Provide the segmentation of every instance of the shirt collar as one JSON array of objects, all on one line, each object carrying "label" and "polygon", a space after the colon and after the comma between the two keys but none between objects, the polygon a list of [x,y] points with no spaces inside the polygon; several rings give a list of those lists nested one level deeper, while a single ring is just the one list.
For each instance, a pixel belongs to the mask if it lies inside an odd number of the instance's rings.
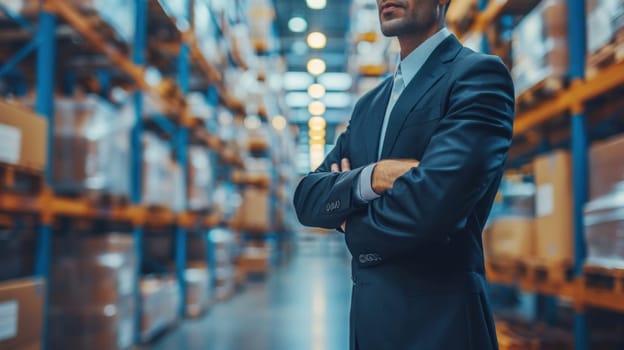
[{"label": "shirt collar", "polygon": [[400,69],[405,86],[407,86],[422,67],[432,53],[447,37],[451,35],[450,31],[445,27],[430,37],[415,49],[406,57],[400,62],[398,69]]}]

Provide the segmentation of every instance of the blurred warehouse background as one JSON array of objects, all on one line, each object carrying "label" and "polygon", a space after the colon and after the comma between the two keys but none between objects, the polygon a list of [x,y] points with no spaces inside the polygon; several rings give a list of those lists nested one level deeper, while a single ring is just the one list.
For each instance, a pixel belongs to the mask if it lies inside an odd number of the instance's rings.
[{"label": "blurred warehouse background", "polygon": [[[343,235],[303,228],[297,222],[291,202],[298,178],[318,166],[344,129],[357,99],[396,70],[398,43],[380,35],[376,0],[0,0],[0,350],[71,349],[101,349],[330,350],[347,349],[351,279]],[[468,48],[501,56],[515,80],[517,103],[515,137],[505,177],[484,235],[487,269],[501,350],[623,350],[624,342],[624,0],[453,0],[448,15],[449,28]]]}]

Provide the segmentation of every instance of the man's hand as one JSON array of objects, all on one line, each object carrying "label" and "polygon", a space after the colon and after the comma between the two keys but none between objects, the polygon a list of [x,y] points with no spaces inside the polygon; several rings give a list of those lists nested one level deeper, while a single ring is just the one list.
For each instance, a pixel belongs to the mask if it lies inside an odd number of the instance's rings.
[{"label": "man's hand", "polygon": [[[345,158],[341,159],[341,163],[340,167],[337,163],[333,163],[331,166],[331,170],[333,173],[340,172],[350,171],[351,167],[349,159]],[[340,225],[340,227],[344,232],[346,228],[346,221]]]},{"label": "man's hand", "polygon": [[383,160],[378,162],[375,167],[372,174],[372,187],[375,192],[380,195],[384,192],[392,188],[396,180],[413,168],[419,166],[420,162],[416,160],[408,159],[403,159],[399,160]]}]

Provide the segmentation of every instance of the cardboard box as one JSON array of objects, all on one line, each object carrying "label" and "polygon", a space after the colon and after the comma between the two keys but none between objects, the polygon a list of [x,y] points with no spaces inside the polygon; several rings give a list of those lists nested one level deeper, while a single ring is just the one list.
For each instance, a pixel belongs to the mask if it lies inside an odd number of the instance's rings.
[{"label": "cardboard box", "polygon": [[569,152],[565,151],[557,151],[548,155],[537,157],[534,162],[536,189],[536,257],[541,261],[549,263],[564,263],[573,261],[573,248],[574,244],[573,227],[572,185],[571,160]]},{"label": "cardboard box", "polygon": [[36,341],[29,344],[21,346],[15,349],[16,350],[42,350],[41,341]]},{"label": "cardboard box", "polygon": [[50,308],[49,323],[51,349],[68,349],[121,350],[130,348],[134,341],[134,297],[123,299],[119,304],[102,306],[89,306],[54,308]]},{"label": "cardboard box", "polygon": [[94,237],[89,237],[71,236],[62,239],[60,238],[54,240],[54,252],[56,256],[89,257],[96,255],[111,253],[133,253],[134,241],[131,235],[120,233],[109,233],[105,235]]},{"label": "cardboard box", "polygon": [[44,117],[37,115],[27,109],[0,101],[0,162],[12,164],[39,171],[44,170],[46,164],[47,154],[47,130],[48,126],[47,121]]},{"label": "cardboard box", "polygon": [[68,258],[56,260],[52,266],[51,297],[51,303],[56,306],[65,305],[105,305],[118,303],[122,298],[133,295],[135,290],[134,277],[136,266],[134,259],[127,254],[115,253],[109,253],[104,256],[113,264],[102,262],[101,256],[93,258],[82,258],[78,259]]},{"label": "cardboard box", "polygon": [[493,222],[486,232],[487,249],[486,253],[488,257],[493,258],[518,259],[529,259],[535,256],[535,219],[527,217],[503,217]]},{"label": "cardboard box", "polygon": [[590,197],[590,201],[612,192],[616,183],[624,180],[624,135],[620,135],[601,142],[597,143],[590,148],[589,156],[590,168],[590,181],[589,185]]},{"label": "cardboard box", "polygon": [[44,313],[43,315],[45,292],[45,285],[42,279],[19,279],[0,283],[0,349],[14,349],[29,346],[33,343],[41,339],[43,321]]},{"label": "cardboard box", "polygon": [[240,215],[242,229],[249,232],[258,232],[263,233],[269,231],[271,226],[269,191],[261,189],[249,188],[244,192],[243,199],[243,205],[241,209]]}]

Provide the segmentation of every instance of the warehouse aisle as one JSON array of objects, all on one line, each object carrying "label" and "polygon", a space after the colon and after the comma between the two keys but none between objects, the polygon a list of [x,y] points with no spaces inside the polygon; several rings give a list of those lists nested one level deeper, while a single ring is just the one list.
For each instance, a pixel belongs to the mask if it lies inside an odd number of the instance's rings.
[{"label": "warehouse aisle", "polygon": [[276,268],[264,282],[249,282],[244,291],[234,296],[230,301],[216,304],[203,319],[186,321],[179,327],[159,340],[151,349],[156,350],[205,350],[343,350],[348,348],[348,313],[350,300],[351,284],[348,259],[345,252],[339,245],[338,239],[326,239],[304,243],[293,258],[286,266]]}]

